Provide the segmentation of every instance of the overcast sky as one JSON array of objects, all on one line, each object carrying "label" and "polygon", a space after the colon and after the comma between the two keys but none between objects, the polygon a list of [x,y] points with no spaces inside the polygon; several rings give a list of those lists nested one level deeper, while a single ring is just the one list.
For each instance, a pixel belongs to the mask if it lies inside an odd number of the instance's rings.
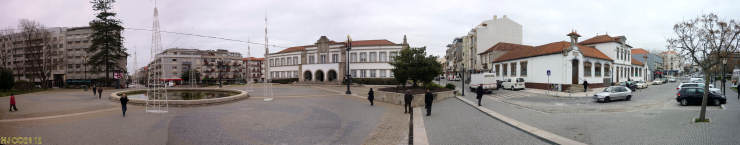
[{"label": "overcast sky", "polygon": [[[268,18],[268,35],[271,44],[285,47],[314,44],[320,36],[324,35],[335,41],[344,41],[348,33],[354,40],[377,39],[386,39],[401,44],[403,35],[407,35],[409,43],[413,46],[427,46],[429,54],[444,55],[445,45],[451,43],[452,39],[466,34],[472,27],[487,19],[491,19],[495,15],[506,15],[523,26],[523,43],[529,45],[539,45],[551,42],[567,40],[566,34],[575,29],[586,39],[598,34],[625,35],[629,44],[636,48],[657,49],[665,49],[665,39],[672,35],[672,26],[676,23],[693,18],[705,13],[715,13],[724,18],[740,19],[740,1],[735,0],[715,1],[701,1],[697,0],[677,1],[627,0],[565,1],[495,0],[473,1],[458,0],[452,1],[430,0],[338,0],[334,1],[316,0],[298,0],[294,1],[270,0],[159,0],[159,6],[161,30],[190,33],[259,42],[264,42],[264,17]],[[85,26],[95,17],[88,0],[0,0],[0,28],[16,28],[19,20],[24,18],[38,21],[48,27],[66,27]],[[148,29],[152,28],[154,2],[150,0],[119,0],[116,4],[115,10],[126,28],[144,28]],[[163,34],[162,42],[165,48],[175,47],[205,49],[211,50],[218,49],[240,52],[244,57],[248,56],[246,43],[171,34]],[[126,46],[131,54],[137,52],[137,67],[144,66],[149,59],[151,39],[151,32],[143,31],[126,30],[124,34]],[[264,46],[251,44],[252,56],[260,57],[264,56]],[[133,57],[129,57],[129,68],[133,68]],[[270,51],[275,52],[284,48],[271,47]]]}]

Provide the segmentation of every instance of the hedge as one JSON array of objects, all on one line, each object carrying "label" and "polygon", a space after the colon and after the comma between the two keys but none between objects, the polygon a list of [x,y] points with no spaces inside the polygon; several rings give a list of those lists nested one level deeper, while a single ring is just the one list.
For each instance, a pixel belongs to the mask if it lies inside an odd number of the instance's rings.
[{"label": "hedge", "polygon": [[[352,78],[352,83],[360,84],[375,85],[396,85],[398,84],[396,80],[393,78]],[[346,79],[344,83],[343,81],[343,84],[346,84]]]}]

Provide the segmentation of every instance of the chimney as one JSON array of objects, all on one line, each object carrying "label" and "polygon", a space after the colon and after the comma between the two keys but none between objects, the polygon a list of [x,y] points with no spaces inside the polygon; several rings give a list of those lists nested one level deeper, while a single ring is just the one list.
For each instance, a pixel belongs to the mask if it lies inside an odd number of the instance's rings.
[{"label": "chimney", "polygon": [[580,35],[574,30],[570,33],[566,35],[569,36],[571,40],[571,48],[575,50],[576,50],[579,48],[576,46],[578,41],[578,37],[580,37]]}]

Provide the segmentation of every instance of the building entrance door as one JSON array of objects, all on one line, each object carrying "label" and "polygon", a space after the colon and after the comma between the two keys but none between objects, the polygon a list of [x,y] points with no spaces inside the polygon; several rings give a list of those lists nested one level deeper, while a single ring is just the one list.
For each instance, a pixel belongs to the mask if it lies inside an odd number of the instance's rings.
[{"label": "building entrance door", "polygon": [[579,64],[578,60],[572,60],[572,84],[578,84],[579,72]]}]

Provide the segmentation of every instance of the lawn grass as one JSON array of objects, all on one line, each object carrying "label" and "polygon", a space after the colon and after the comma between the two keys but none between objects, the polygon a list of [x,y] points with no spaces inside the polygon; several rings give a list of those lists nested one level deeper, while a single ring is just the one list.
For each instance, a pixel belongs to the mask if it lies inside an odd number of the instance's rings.
[{"label": "lawn grass", "polygon": [[6,90],[0,91],[0,97],[4,97],[9,96],[12,92],[15,95],[30,93],[42,91],[46,90],[48,89],[34,89],[30,90]]}]

